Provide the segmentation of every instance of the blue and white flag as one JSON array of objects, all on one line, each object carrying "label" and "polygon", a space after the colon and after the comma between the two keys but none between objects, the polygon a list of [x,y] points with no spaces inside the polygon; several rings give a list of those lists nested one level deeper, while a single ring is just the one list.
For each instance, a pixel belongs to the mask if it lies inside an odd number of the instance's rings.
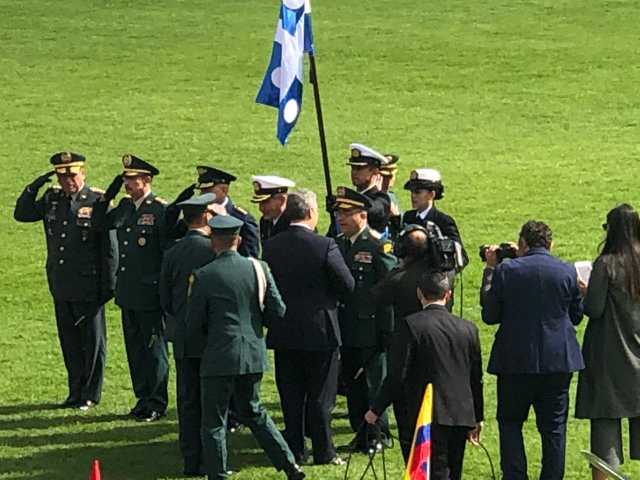
[{"label": "blue and white flag", "polygon": [[310,0],[281,0],[280,10],[271,59],[261,87],[256,98],[256,102],[278,108],[277,136],[281,144],[285,144],[288,136],[295,125],[301,109],[303,84],[303,62],[304,52],[313,53],[313,39],[310,12]]}]

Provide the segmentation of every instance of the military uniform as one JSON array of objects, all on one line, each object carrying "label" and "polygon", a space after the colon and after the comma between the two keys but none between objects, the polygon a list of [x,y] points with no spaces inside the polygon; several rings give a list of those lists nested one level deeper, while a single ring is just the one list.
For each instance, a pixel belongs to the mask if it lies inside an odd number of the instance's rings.
[{"label": "military uniform", "polygon": [[[46,267],[49,289],[53,297],[59,338],[68,375],[69,394],[64,406],[76,406],[86,408],[100,401],[106,354],[106,338],[104,305],[113,295],[115,259],[116,254],[115,243],[109,236],[94,229],[91,220],[91,214],[95,204],[102,196],[102,191],[86,185],[74,195],[67,196],[59,185],[48,188],[41,197],[37,199],[38,190],[54,171],[35,181],[22,192],[15,207],[14,218],[21,222],[43,222],[47,245],[47,258]],[[76,153],[63,152],[50,157],[56,172],[62,174],[77,174],[85,163],[84,157]]]},{"label": "military uniform", "polygon": [[[208,480],[227,479],[226,419],[230,398],[234,395],[239,419],[251,429],[258,442],[278,470],[284,470],[291,479],[305,478],[295,464],[293,456],[284,439],[260,402],[259,394],[262,375],[266,368],[266,350],[263,328],[273,316],[281,317],[286,310],[268,268],[264,262],[255,265],[252,260],[243,257],[233,250],[219,252],[215,261],[195,271],[192,276],[187,317],[187,340],[205,335],[207,339],[200,368],[203,413],[202,430],[203,449]],[[242,225],[241,221],[229,216],[216,216],[209,222],[214,234],[231,231],[237,234]],[[259,281],[258,268],[262,272],[264,283]],[[264,300],[261,306],[259,292],[264,292]]]},{"label": "military uniform", "polygon": [[[167,240],[165,218],[165,201],[149,192],[147,196],[139,200],[139,207],[130,196],[123,197],[117,206],[107,213],[107,201],[100,202],[94,210],[94,219],[103,229],[116,229],[119,250],[115,302],[121,308],[125,345],[134,392],[138,401],[131,413],[137,418],[149,421],[156,420],[165,413],[168,401],[167,387],[168,377],[168,360],[162,313],[159,296],[159,281],[162,258]],[[133,155],[124,155],[123,162],[125,167],[123,175],[128,176],[143,174],[153,176],[160,172],[154,167]],[[123,183],[117,177],[107,191],[106,200],[110,200],[114,186]]]},{"label": "military uniform", "polygon": [[[166,252],[163,259],[160,281],[160,301],[165,314],[172,317],[175,323],[175,329],[173,341],[173,350],[176,366],[177,400],[180,448],[184,461],[184,473],[188,475],[197,474],[202,462],[202,451],[200,431],[201,419],[200,364],[202,353],[206,339],[204,336],[193,338],[188,344],[185,340],[188,281],[193,271],[215,260],[215,255],[211,248],[208,232],[203,229],[190,229],[187,234]],[[216,198],[213,194],[205,194],[177,204],[183,208],[196,208],[200,205],[203,210]]]},{"label": "military uniform", "polygon": [[394,243],[402,228],[402,213],[398,199],[395,193],[391,189],[396,178],[398,168],[399,156],[394,154],[385,154],[384,156],[388,159],[388,163],[380,167],[380,173],[384,178],[382,190],[388,195],[390,203],[390,214],[388,224],[386,228],[383,232],[383,238],[389,239]]},{"label": "military uniform", "polygon": [[[270,175],[260,175],[258,176],[252,176],[252,180],[254,189],[254,194],[251,200],[252,203],[259,204],[270,199],[275,195],[288,193],[289,188],[294,187],[295,183],[291,180],[282,177]],[[259,229],[262,248],[269,238],[289,229],[290,221],[284,211],[280,216],[274,219],[261,217],[259,223]],[[284,204],[286,209],[286,201]]]},{"label": "military uniform", "polygon": [[[258,258],[260,257],[260,235],[257,222],[254,217],[245,210],[235,205],[228,196],[223,199],[218,198],[217,202],[223,206],[229,215],[243,222],[240,234],[242,240],[241,244],[238,248],[238,253],[244,256]],[[198,179],[195,187],[203,193],[213,192],[213,188],[219,184],[228,185],[238,179],[235,176],[221,170],[207,166],[197,166]]]},{"label": "military uniform", "polygon": [[[379,240],[379,236],[367,226],[353,240],[341,234],[335,239],[355,280],[355,290],[343,298],[338,311],[342,344],[341,352],[343,381],[345,381],[350,424],[354,431],[358,431],[366,412],[378,393],[386,374],[386,350],[389,345],[394,327],[393,309],[389,306],[377,306],[371,295],[371,290],[396,264],[396,259],[391,253],[391,242]],[[345,209],[358,207],[357,202],[363,202],[365,209],[368,205],[360,199],[365,196],[350,189],[338,188],[336,209],[344,203]],[[383,415],[380,420],[381,427],[385,434],[389,432],[387,416]],[[359,447],[366,448],[367,438],[363,435],[359,440]]]}]

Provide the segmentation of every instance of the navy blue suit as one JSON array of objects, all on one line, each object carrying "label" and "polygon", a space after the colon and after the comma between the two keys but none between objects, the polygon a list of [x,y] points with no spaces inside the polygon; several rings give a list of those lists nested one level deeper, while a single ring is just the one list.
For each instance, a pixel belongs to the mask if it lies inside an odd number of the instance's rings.
[{"label": "navy blue suit", "polygon": [[487,372],[498,375],[498,420],[500,428],[501,462],[504,480],[523,480],[528,478],[521,424],[527,419],[529,409],[532,405],[536,413],[537,426],[541,435],[543,452],[540,480],[562,479],[564,474],[565,440],[571,373],[585,368],[574,328],[582,320],[583,306],[577,283],[577,275],[574,267],[554,257],[545,248],[532,248],[525,256],[499,264],[494,270],[485,269],[481,293],[482,319],[486,324],[498,324]]}]

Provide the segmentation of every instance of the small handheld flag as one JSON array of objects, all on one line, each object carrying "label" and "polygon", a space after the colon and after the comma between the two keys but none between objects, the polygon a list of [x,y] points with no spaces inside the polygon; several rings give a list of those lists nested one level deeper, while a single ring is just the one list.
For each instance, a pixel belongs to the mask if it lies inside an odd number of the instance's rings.
[{"label": "small handheld flag", "polygon": [[430,480],[431,443],[431,429],[433,406],[433,392],[432,385],[428,384],[425,391],[416,424],[413,442],[408,463],[402,480]]},{"label": "small handheld flag", "polygon": [[313,39],[310,14],[311,10],[310,0],[282,0],[271,58],[261,87],[256,98],[255,102],[278,108],[277,136],[281,144],[285,144],[288,136],[295,125],[301,109],[303,84],[303,59],[304,53],[313,53]]}]

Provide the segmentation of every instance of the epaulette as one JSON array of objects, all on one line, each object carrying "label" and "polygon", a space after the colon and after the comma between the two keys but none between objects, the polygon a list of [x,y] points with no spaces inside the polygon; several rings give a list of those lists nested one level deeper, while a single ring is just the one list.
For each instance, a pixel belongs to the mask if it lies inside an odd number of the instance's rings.
[{"label": "epaulette", "polygon": [[242,208],[234,205],[234,208],[242,214],[247,216],[248,212]]},{"label": "epaulette", "polygon": [[59,185],[52,185],[50,188],[53,190],[57,191],[62,190],[62,187]]},{"label": "epaulette", "polygon": [[89,187],[90,191],[101,195],[105,193],[106,192],[102,189],[95,187]]},{"label": "epaulette", "polygon": [[381,246],[380,249],[383,253],[388,254],[392,254],[393,252],[393,243],[388,240],[386,241],[381,242]]},{"label": "epaulette", "polygon": [[156,197],[158,196],[154,197],[154,200],[163,205],[167,205],[168,203],[167,201],[160,197]]}]

